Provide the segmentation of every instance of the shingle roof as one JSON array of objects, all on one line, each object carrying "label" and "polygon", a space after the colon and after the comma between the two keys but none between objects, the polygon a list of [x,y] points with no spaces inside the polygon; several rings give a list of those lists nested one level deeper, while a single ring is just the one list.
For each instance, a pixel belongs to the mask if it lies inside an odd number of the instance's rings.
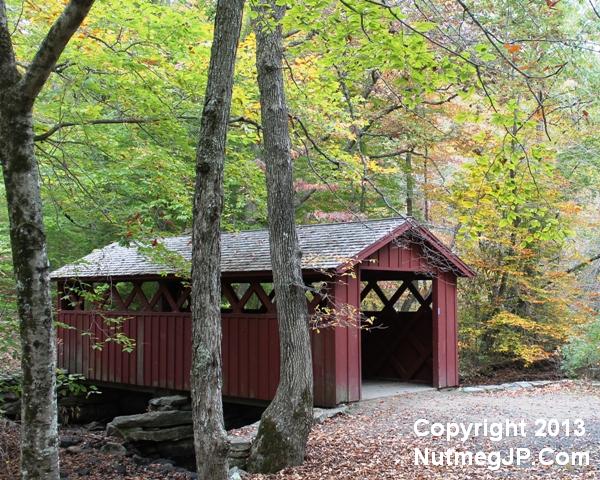
[{"label": "shingle roof", "polygon": [[[378,242],[403,225],[406,220],[401,218],[391,218],[378,220],[327,224],[301,225],[297,227],[300,246],[303,252],[302,261],[303,269],[332,269],[344,264],[370,246]],[[50,274],[53,279],[76,277],[117,277],[169,273],[173,272],[172,268],[154,264],[138,250],[137,246],[122,246],[115,242],[103,248],[96,250],[75,263],[63,266]],[[221,267],[223,272],[269,271],[271,267],[268,234],[266,229],[222,234],[222,254]],[[180,254],[187,260],[191,260],[191,235],[165,238],[160,240],[168,249]]]}]

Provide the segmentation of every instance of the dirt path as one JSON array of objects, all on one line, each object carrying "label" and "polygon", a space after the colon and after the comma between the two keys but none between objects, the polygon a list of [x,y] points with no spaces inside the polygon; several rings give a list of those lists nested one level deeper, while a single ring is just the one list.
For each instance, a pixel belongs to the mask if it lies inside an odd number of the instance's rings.
[{"label": "dirt path", "polygon": [[[310,441],[309,458],[305,464],[272,476],[253,475],[252,479],[271,478],[298,479],[468,479],[507,478],[514,479],[561,478],[592,479],[600,478],[600,388],[571,384],[561,384],[528,390],[478,393],[469,393],[458,391],[426,392],[370,401],[352,406],[348,415],[335,419],[315,428]],[[502,466],[496,471],[484,466],[435,466],[415,465],[415,451],[417,447],[424,454],[426,447],[439,453],[455,447],[457,451],[501,451],[504,459],[511,448],[530,449],[531,459],[523,459],[520,466]],[[413,431],[414,423],[420,419],[445,424],[449,422],[475,423],[507,421],[524,422],[525,437],[512,435],[521,433],[520,429],[508,431],[512,436],[499,441],[492,441],[489,436],[472,436],[465,442],[456,439],[417,437]],[[535,419],[552,419],[562,422],[569,419],[570,436],[565,435],[565,424],[561,424],[560,434],[555,437],[536,437]],[[589,452],[589,466],[576,466],[540,465],[539,451],[544,462],[568,459],[571,464],[573,452]],[[579,437],[581,427],[576,418],[584,421],[585,433]],[[556,458],[556,453],[565,451],[569,455]],[[426,430],[427,424],[421,422],[419,431]]]}]

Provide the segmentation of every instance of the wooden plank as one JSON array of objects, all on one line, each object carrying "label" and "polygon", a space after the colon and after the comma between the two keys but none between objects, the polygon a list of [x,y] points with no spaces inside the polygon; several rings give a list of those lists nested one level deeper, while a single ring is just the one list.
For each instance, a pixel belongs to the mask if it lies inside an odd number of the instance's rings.
[{"label": "wooden plank", "polygon": [[258,387],[257,398],[264,400],[269,399],[269,353],[268,349],[269,343],[269,320],[264,318],[257,321],[258,329],[258,354],[257,369],[259,373],[258,380]]},{"label": "wooden plank", "polygon": [[258,324],[259,320],[255,319],[251,319],[248,323],[248,349],[249,353],[248,364],[248,370],[249,374],[248,383],[248,398],[254,399],[258,398],[259,385],[258,365],[258,358],[261,354],[258,348]]},{"label": "wooden plank", "polygon": [[184,352],[184,389],[189,391],[190,387],[190,383],[192,347],[192,320],[191,315],[185,315],[184,330],[184,342],[183,346]]},{"label": "wooden plank", "polygon": [[161,316],[156,317],[159,330],[159,351],[158,364],[159,378],[158,383],[161,388],[168,388],[168,378],[167,380],[169,357],[170,352],[168,350],[168,332],[169,328],[166,317]]},{"label": "wooden plank", "polygon": [[229,349],[229,328],[230,318],[222,316],[221,326],[222,330],[221,352],[222,360],[222,387],[223,395],[230,396],[230,366],[232,354]]},{"label": "wooden plank", "polygon": [[268,350],[269,354],[269,398],[273,398],[275,394],[279,382],[280,370],[280,349],[279,344],[278,323],[276,318],[272,317],[268,319],[269,325],[269,332],[268,336],[269,342]]}]

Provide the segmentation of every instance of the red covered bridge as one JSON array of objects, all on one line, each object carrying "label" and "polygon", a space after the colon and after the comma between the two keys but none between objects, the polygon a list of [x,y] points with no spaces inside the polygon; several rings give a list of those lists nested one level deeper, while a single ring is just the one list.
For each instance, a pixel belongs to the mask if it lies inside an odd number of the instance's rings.
[{"label": "red covered bridge", "polygon": [[[427,229],[411,220],[396,218],[359,222],[298,226],[298,233],[303,255],[303,271],[312,318],[312,340],[315,404],[323,407],[361,399],[362,379],[392,379],[429,384],[439,388],[458,385],[456,277],[470,277],[474,273]],[[167,391],[188,391],[191,360],[190,286],[170,267],[158,264],[134,246],[126,247],[114,243],[87,256],[77,263],[59,268],[51,275],[58,283],[59,296],[58,366],[82,374],[94,382],[133,388]],[[279,345],[275,294],[273,290],[267,230],[222,234],[222,318],[223,396],[230,401],[268,401],[273,397],[279,380]],[[163,246],[189,260],[192,252],[190,236],[161,239]],[[123,350],[123,343],[112,341],[120,334],[136,342],[130,353]]]}]

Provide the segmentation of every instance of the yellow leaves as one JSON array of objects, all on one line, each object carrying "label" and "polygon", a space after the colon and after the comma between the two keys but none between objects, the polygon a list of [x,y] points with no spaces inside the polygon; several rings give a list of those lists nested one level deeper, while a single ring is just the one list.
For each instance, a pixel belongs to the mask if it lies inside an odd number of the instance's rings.
[{"label": "yellow leaves", "polygon": [[396,167],[386,167],[380,164],[373,160],[369,160],[367,163],[369,171],[373,173],[380,174],[395,174],[399,172],[399,169]]},{"label": "yellow leaves", "polygon": [[518,316],[509,312],[503,311],[494,316],[490,321],[488,325],[495,327],[517,327],[527,331],[533,334],[542,334],[553,338],[560,339],[564,337],[564,333],[559,328],[540,323],[530,319]]},{"label": "yellow leaves", "polygon": [[557,318],[555,322],[549,324],[529,318],[519,316],[506,311],[502,311],[491,318],[487,325],[488,332],[494,339],[493,351],[521,361],[527,366],[539,361],[546,359],[553,355],[556,345],[565,341],[570,331],[569,325]]}]

